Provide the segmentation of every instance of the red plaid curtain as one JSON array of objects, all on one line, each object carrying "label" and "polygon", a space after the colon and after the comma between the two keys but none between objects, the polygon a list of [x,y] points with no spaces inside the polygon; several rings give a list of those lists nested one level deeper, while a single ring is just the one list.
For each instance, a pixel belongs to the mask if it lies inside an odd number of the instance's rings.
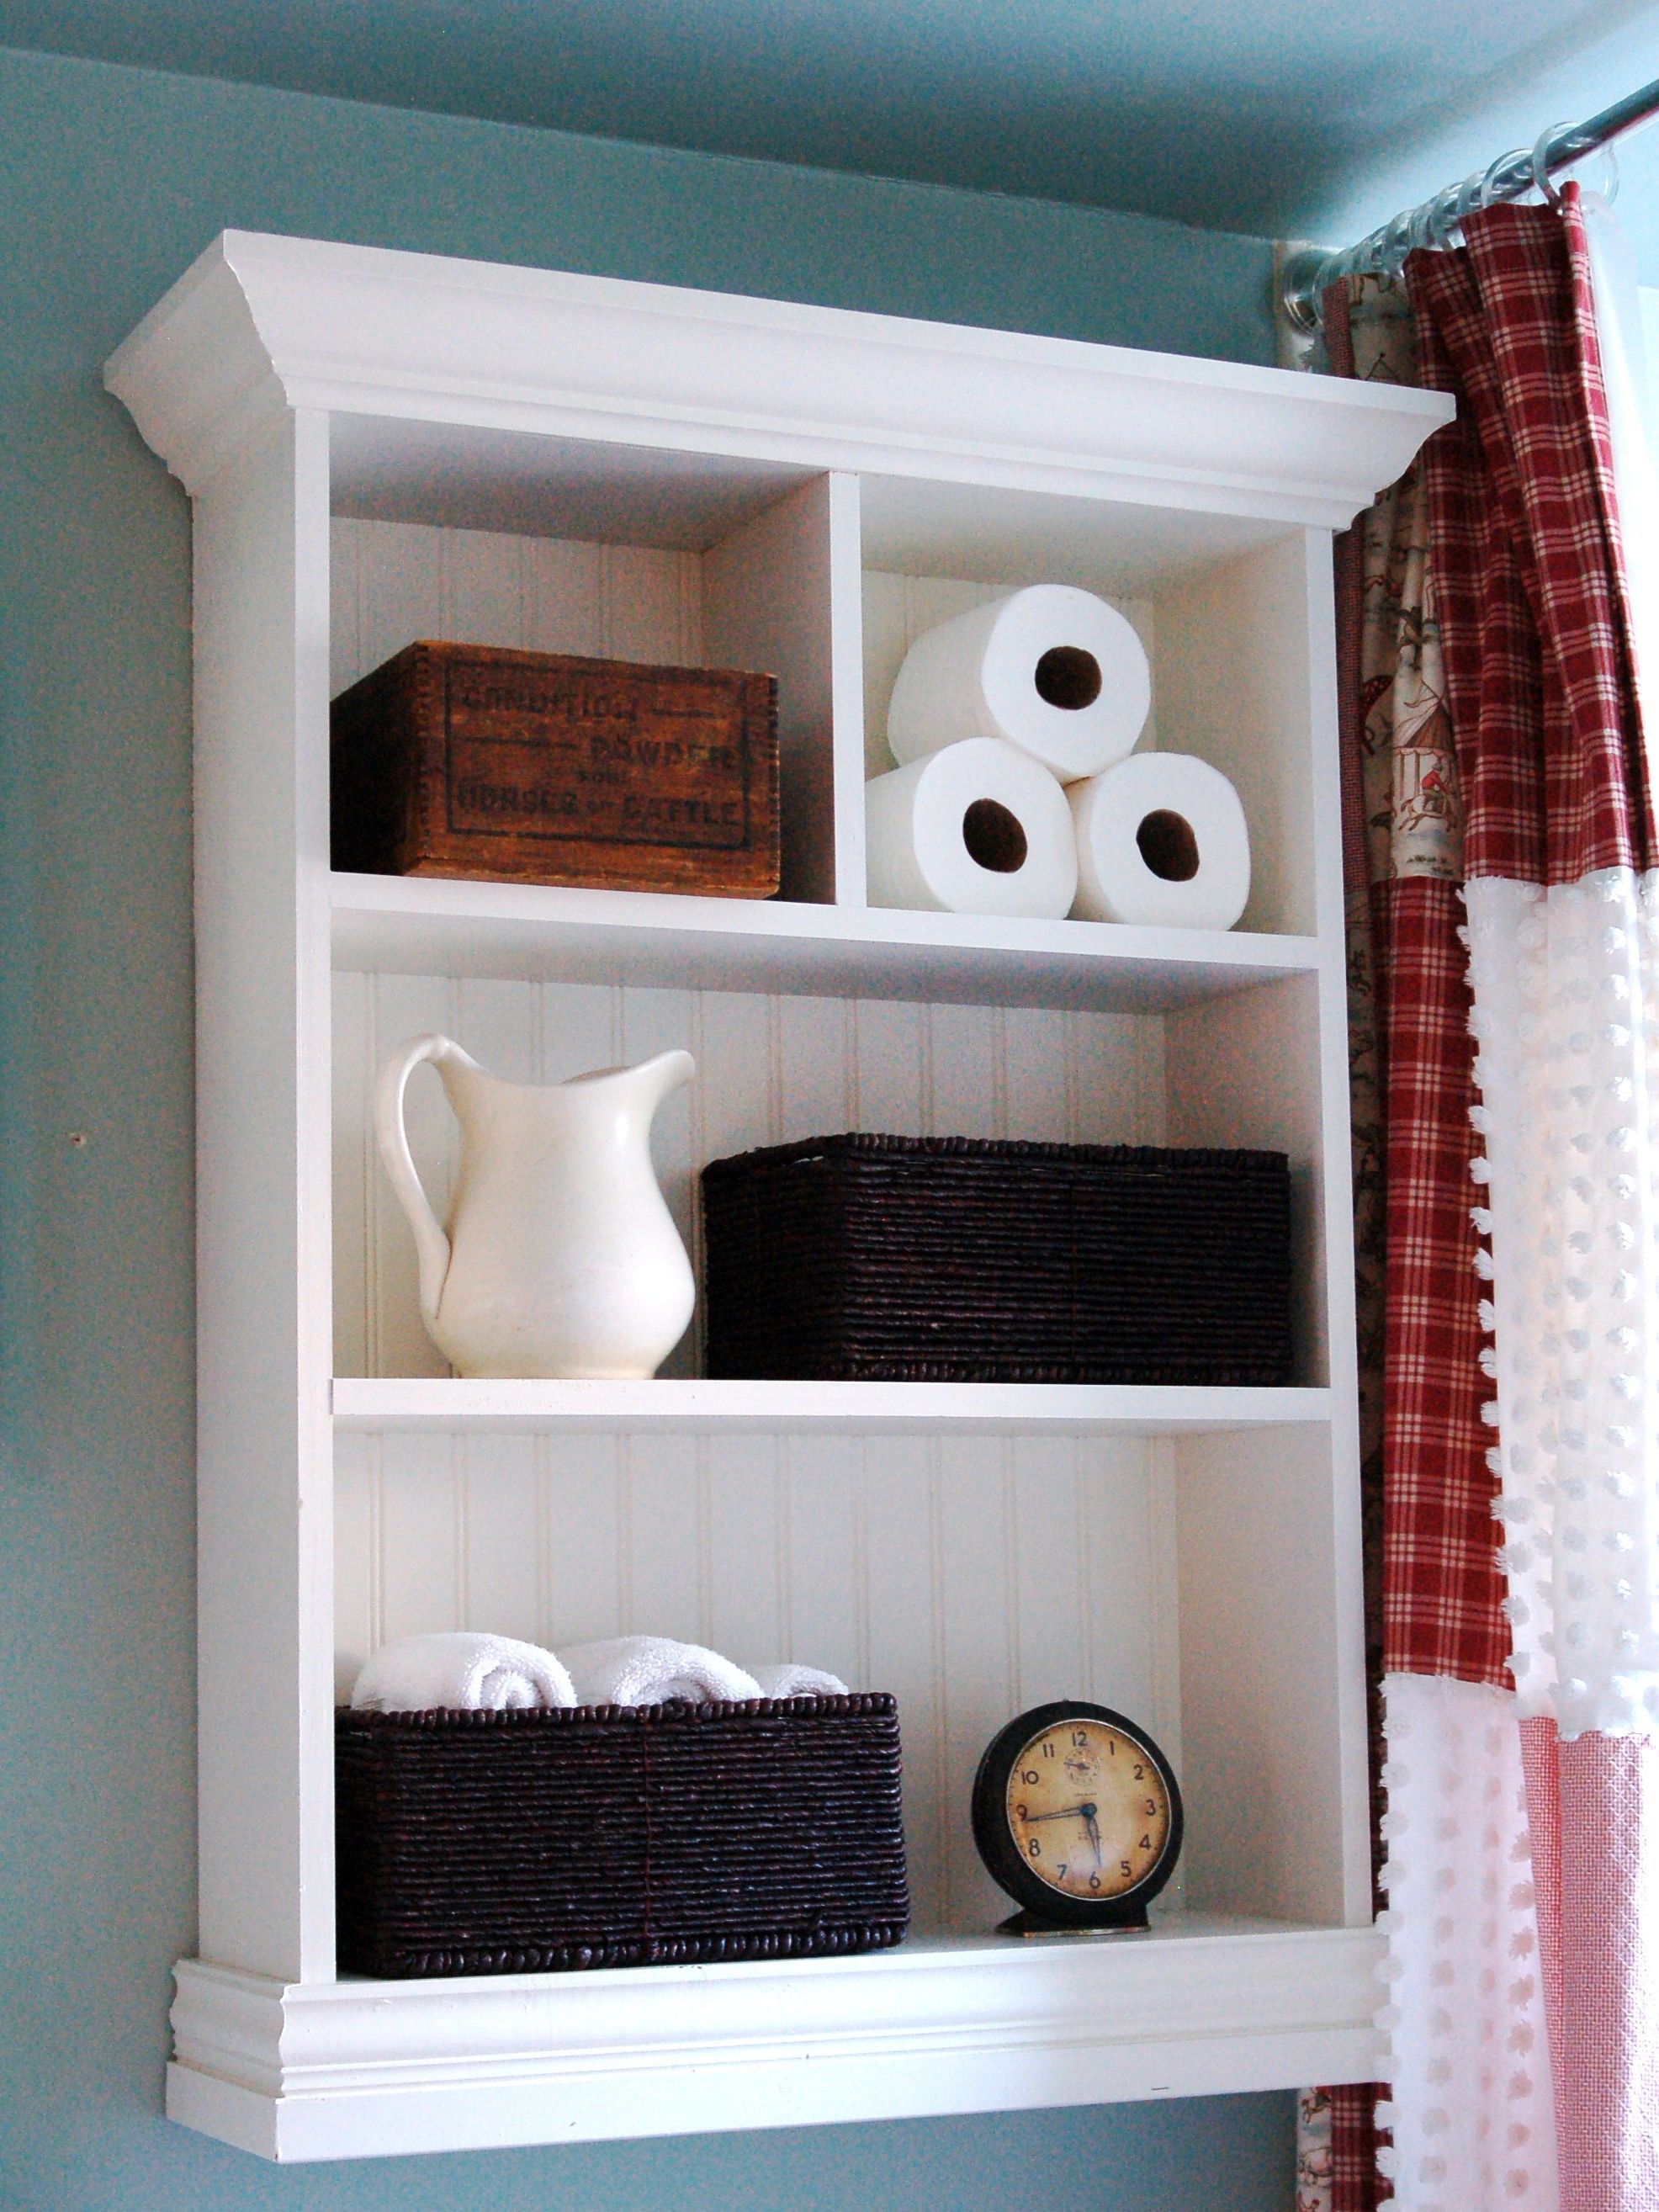
[{"label": "red plaid curtain", "polygon": [[[1588,244],[1577,187],[1569,186],[1562,209],[1496,208],[1470,222],[1464,252],[1414,255],[1407,269],[1423,382],[1457,396],[1459,420],[1431,439],[1423,458],[1430,513],[1430,550],[1468,817],[1466,864],[1470,878],[1567,888],[1602,870],[1651,871],[1659,852],[1638,688]],[[1543,1978],[1548,2007],[1563,2212],[1644,2212],[1659,2202],[1659,2148],[1653,2141],[1650,1976],[1653,1866],[1644,1863],[1656,1796],[1653,1739],[1586,1732],[1559,1744],[1552,1721],[1526,1723],[1528,1810]]]},{"label": "red plaid curtain", "polygon": [[1575,883],[1593,870],[1620,865],[1646,870],[1656,863],[1652,807],[1620,578],[1621,560],[1606,410],[1577,188],[1571,186],[1562,216],[1528,207],[1497,207],[1471,222],[1464,252],[1413,254],[1406,272],[1416,314],[1421,382],[1457,396],[1459,418],[1430,441],[1423,457],[1430,505],[1433,586],[1443,635],[1467,817],[1467,873],[1558,884]]},{"label": "red plaid curtain", "polygon": [[[1406,268],[1417,362],[1391,370],[1457,397],[1458,420],[1431,439],[1420,460],[1427,582],[1421,606],[1392,606],[1404,654],[1413,620],[1436,629],[1443,656],[1468,876],[1566,885],[1600,868],[1652,869],[1659,852],[1631,653],[1630,628],[1582,212],[1571,186],[1562,210],[1498,207],[1469,220],[1461,251],[1414,254]],[[1393,739],[1376,702],[1390,672],[1378,664],[1374,597],[1388,565],[1373,514],[1338,553],[1340,648],[1349,830],[1350,975],[1354,980],[1363,1357],[1369,1241],[1382,1322],[1370,1336],[1381,1433],[1370,1478],[1382,1501],[1373,1515],[1374,1663],[1389,1673],[1508,1687],[1504,1579],[1494,1559],[1495,1434],[1484,1419],[1480,1273],[1492,1273],[1471,1220],[1469,1106],[1476,1095],[1456,866],[1426,873],[1396,866],[1378,825],[1376,750]],[[1607,1756],[1556,1744],[1552,1724],[1528,1723],[1527,1759],[1565,2204],[1588,2212],[1647,2212],[1631,2158],[1610,2148],[1609,2113],[1630,2074],[1628,1979],[1579,1908],[1593,1893],[1573,1865],[1575,1842],[1600,1869],[1625,1853],[1625,1879],[1594,1890],[1595,1914],[1633,1943],[1641,1875],[1630,1863],[1641,1753],[1612,1738]],[[1334,2093],[1335,2212],[1368,2212],[1388,2191],[1372,2165],[1371,2092]],[[1350,313],[1365,296],[1356,283],[1327,299],[1327,333],[1336,374],[1377,374],[1356,356]],[[1562,1855],[1561,1808],[1571,1802],[1580,1827]]]}]

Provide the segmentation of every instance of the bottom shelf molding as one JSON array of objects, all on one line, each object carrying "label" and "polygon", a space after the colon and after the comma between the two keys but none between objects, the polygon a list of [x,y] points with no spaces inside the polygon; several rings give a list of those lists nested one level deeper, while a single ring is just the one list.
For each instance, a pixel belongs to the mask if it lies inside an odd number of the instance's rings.
[{"label": "bottom shelf molding", "polygon": [[1078,1938],[915,1937],[899,1950],[847,1958],[402,1983],[353,1980],[295,1985],[192,1960],[178,1965],[167,2109],[172,2119],[264,2158],[298,2161],[971,2112],[1261,2090],[1374,2078],[1382,1939],[1370,1929],[1316,1929],[1175,1912],[1143,1934]]}]

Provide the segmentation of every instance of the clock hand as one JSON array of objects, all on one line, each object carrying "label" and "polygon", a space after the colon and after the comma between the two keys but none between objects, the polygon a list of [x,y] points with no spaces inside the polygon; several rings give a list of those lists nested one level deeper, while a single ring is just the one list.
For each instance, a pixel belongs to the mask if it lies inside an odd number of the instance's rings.
[{"label": "clock hand", "polygon": [[1086,1816],[1086,1833],[1093,1848],[1097,1868],[1103,1864],[1100,1832],[1093,1807],[1084,1808]]},{"label": "clock hand", "polygon": [[1093,1829],[1096,1809],[1094,1804],[1084,1804],[1077,1807],[1024,1816],[1024,1824],[1029,1825],[1039,1821],[1066,1818],[1084,1818]]}]

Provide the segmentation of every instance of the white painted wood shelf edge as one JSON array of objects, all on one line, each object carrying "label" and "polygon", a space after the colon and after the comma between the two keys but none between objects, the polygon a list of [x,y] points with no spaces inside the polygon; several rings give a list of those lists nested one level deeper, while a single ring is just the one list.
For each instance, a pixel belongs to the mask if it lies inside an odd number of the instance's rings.
[{"label": "white painted wood shelf edge", "polygon": [[895,1952],[848,1958],[404,1983],[350,1981],[295,1986],[188,1960],[178,1965],[168,2115],[258,2155],[299,2160],[1250,2091],[1373,2078],[1382,1941],[1370,1929],[1316,1929],[1172,1912],[1146,1935],[1097,1939],[918,1938]]},{"label": "white painted wood shelf edge", "polygon": [[1048,922],[819,904],[340,873],[331,878],[333,964],[337,970],[573,981],[646,981],[735,991],[776,990],[817,994],[1085,1005],[1136,1012],[1177,1008],[1319,968],[1322,945],[1315,937],[1146,927],[1068,921]]},{"label": "white painted wood shelf edge", "polygon": [[104,376],[154,448],[193,492],[285,409],[314,410],[770,459],[790,466],[978,480],[1343,528],[1453,410],[1445,395],[1207,360],[665,286],[228,230],[204,252],[110,358]]},{"label": "white painted wood shelf edge", "polygon": [[670,1378],[629,1382],[391,1377],[336,1377],[331,1403],[337,1431],[791,1431],[1140,1435],[1218,1434],[1246,1428],[1328,1421],[1333,1394],[1323,1388],[1249,1388],[886,1382],[751,1381]]}]

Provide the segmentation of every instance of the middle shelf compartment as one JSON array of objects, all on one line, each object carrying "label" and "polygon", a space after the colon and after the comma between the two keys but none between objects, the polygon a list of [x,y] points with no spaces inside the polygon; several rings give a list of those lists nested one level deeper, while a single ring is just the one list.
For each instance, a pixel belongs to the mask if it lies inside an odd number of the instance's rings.
[{"label": "middle shelf compartment", "polygon": [[[1320,975],[1314,970],[1162,1014],[381,974],[337,973],[334,981],[334,1372],[343,1378],[443,1376],[447,1366],[419,1321],[414,1242],[382,1170],[372,1132],[372,1097],[378,1073],[404,1041],[434,1030],[453,1037],[493,1073],[516,1083],[548,1083],[683,1047],[697,1073],[659,1110],[653,1147],[658,1176],[700,1283],[703,1273],[699,1179],[707,1163],[770,1145],[848,1132],[1090,1144],[1262,1148],[1285,1153],[1291,1167],[1293,1383],[1323,1387],[1328,1376],[1324,1175],[1326,1097],[1341,1040],[1321,1039]],[[447,1207],[457,1154],[457,1128],[434,1075],[418,1069],[406,1093],[409,1139],[424,1187],[441,1217]],[[660,1369],[675,1381],[703,1375],[702,1300],[690,1329]]]}]

